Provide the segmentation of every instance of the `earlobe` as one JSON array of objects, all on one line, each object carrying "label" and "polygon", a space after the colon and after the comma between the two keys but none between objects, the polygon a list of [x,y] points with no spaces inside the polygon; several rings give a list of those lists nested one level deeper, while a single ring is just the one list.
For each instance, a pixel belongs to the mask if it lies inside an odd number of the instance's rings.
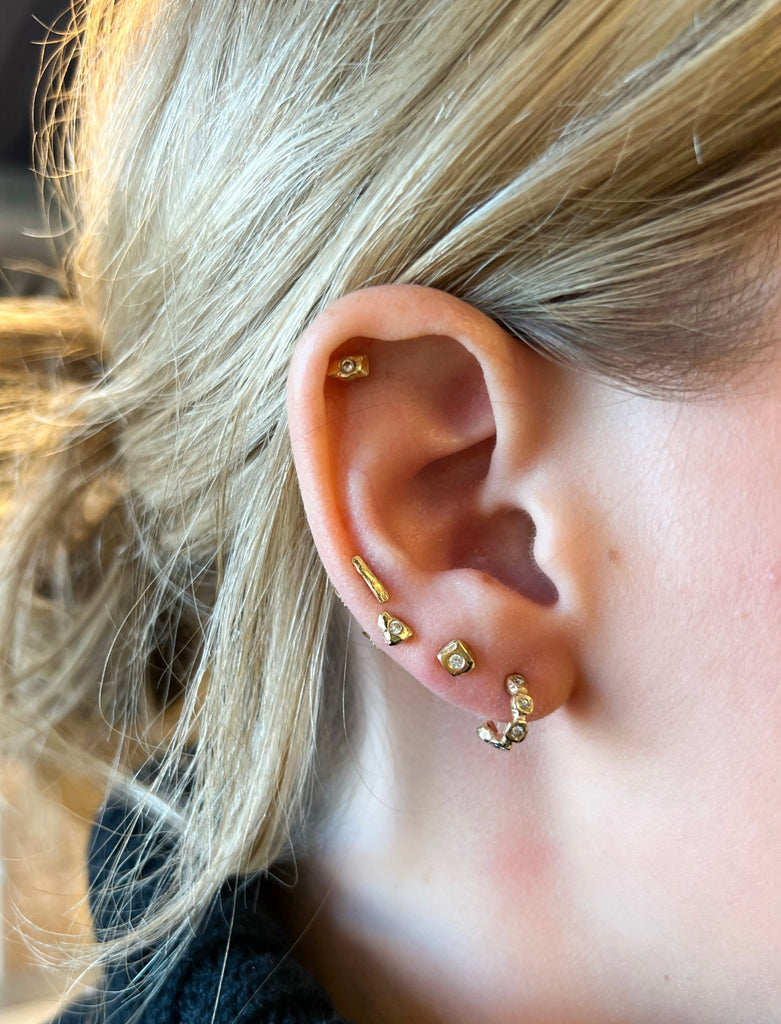
[{"label": "earlobe", "polygon": [[442,292],[411,286],[386,286],[350,294],[325,311],[302,336],[291,367],[288,395],[289,427],[302,496],[317,549],[333,584],[362,627],[414,677],[449,702],[509,723],[503,734],[488,722],[479,735],[504,750],[525,736],[528,703],[508,691],[506,679],[524,676],[537,718],[566,701],[576,677],[571,618],[558,599],[557,586],[536,564],[533,553],[535,522],[524,504],[524,477],[544,454],[544,433],[535,417],[545,399],[540,361],[479,311]]}]

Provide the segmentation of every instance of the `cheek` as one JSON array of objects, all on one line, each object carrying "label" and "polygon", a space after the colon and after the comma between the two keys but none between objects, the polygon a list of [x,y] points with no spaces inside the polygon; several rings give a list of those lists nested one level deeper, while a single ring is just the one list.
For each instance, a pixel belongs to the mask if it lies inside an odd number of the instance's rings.
[{"label": "cheek", "polygon": [[612,630],[600,653],[600,662],[617,654],[634,676],[646,682],[635,695],[645,713],[661,702],[666,709],[698,709],[706,721],[710,714],[732,721],[737,717],[760,715],[778,702],[781,645],[781,468],[774,460],[768,473],[768,460],[745,444],[732,451],[707,444],[704,429],[672,435],[664,449],[648,457],[639,479],[603,522],[607,532],[595,578],[599,581],[597,631],[605,639],[611,622],[621,624],[621,631]]},{"label": "cheek", "polygon": [[[697,956],[753,958],[752,971],[769,968],[781,924],[781,884],[777,867],[781,849],[781,759],[777,755],[781,719],[781,475],[775,425],[733,416],[729,444],[724,441],[724,412],[708,406],[679,409],[651,406],[633,423],[624,416],[606,475],[595,464],[593,498],[601,503],[600,533],[593,546],[593,585],[588,634],[584,640],[587,713],[593,754],[610,762],[598,774],[610,779],[603,819],[617,838],[604,885],[616,892],[622,878],[630,888],[641,876],[646,897],[699,946]],[[711,922],[703,943],[703,920]]]},{"label": "cheek", "polygon": [[[596,451],[580,501],[591,509],[589,520],[596,534],[590,540],[588,631],[585,642],[595,669],[620,659],[623,675],[645,681],[630,689],[645,714],[652,706],[651,693],[694,702],[703,709],[717,705],[729,714],[754,713],[761,702],[778,700],[781,640],[781,400],[766,398],[723,406],[716,403],[669,404],[634,398],[604,408],[598,420]],[[615,695],[628,692],[624,682]]]}]

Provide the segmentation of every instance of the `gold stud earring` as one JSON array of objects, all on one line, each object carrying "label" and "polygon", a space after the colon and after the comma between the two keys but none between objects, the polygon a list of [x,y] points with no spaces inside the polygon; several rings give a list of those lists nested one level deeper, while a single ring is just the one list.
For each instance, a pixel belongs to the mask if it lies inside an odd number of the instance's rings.
[{"label": "gold stud earring", "polygon": [[331,360],[328,367],[327,376],[336,378],[343,381],[350,381],[369,376],[369,361],[367,355],[350,355]]},{"label": "gold stud earring", "polygon": [[352,558],[352,563],[358,573],[371,591],[380,603],[386,603],[389,599],[389,595],[387,590],[361,557],[357,555]]},{"label": "gold stud earring", "polygon": [[466,643],[460,640],[453,640],[447,644],[437,653],[437,657],[441,664],[451,675],[456,676],[462,675],[472,670],[475,666],[474,656]]},{"label": "gold stud earring", "polygon": [[395,616],[387,612],[382,612],[378,619],[378,627],[384,639],[386,644],[393,646],[403,642],[414,635],[412,629],[401,620]]},{"label": "gold stud earring", "polygon": [[478,736],[498,749],[509,750],[513,744],[522,742],[528,734],[527,716],[534,711],[534,703],[525,680],[521,675],[515,673],[508,676],[505,682],[505,687],[511,698],[511,720],[501,733],[493,721],[488,721],[477,729]]}]

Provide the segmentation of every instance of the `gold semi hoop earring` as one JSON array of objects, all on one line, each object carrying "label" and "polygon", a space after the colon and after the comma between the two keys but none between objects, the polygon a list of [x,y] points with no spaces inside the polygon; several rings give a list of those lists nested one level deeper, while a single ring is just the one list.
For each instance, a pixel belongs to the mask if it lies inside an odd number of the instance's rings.
[{"label": "gold semi hoop earring", "polygon": [[352,381],[369,376],[369,361],[367,355],[350,355],[332,359],[329,363],[326,375],[344,381]]},{"label": "gold semi hoop earring", "polygon": [[352,564],[367,586],[381,604],[389,601],[389,594],[387,590],[363,559],[358,554],[352,558]]},{"label": "gold semi hoop earring", "polygon": [[527,716],[533,712],[534,704],[525,679],[521,675],[513,673],[506,678],[505,687],[511,698],[511,710],[512,718],[501,734],[492,720],[477,728],[478,736],[498,749],[509,750],[513,744],[523,742],[528,733]]}]

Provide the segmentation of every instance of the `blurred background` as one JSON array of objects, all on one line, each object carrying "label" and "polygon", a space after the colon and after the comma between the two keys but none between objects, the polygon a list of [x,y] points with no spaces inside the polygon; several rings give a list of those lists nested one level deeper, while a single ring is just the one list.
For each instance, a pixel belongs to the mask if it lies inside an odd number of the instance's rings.
[{"label": "blurred background", "polygon": [[[45,266],[51,262],[51,245],[41,238],[42,229],[36,183],[31,172],[33,96],[41,59],[42,47],[49,26],[55,25],[58,19],[69,6],[68,0],[0,0],[0,164],[0,294],[33,294],[42,290],[50,291],[54,285],[46,282]],[[43,274],[30,273],[36,266]]]},{"label": "blurred background", "polygon": [[[0,1024],[40,1024],[49,1018],[62,997],[66,986],[65,961],[68,943],[90,928],[85,903],[86,880],[83,868],[90,820],[95,802],[68,779],[34,779],[29,767],[0,760]],[[0,241],[0,296],[29,296],[58,293],[58,282],[53,267],[53,245],[45,234],[36,181],[31,171],[33,94],[47,30],[69,6],[68,0],[0,0]]]}]

